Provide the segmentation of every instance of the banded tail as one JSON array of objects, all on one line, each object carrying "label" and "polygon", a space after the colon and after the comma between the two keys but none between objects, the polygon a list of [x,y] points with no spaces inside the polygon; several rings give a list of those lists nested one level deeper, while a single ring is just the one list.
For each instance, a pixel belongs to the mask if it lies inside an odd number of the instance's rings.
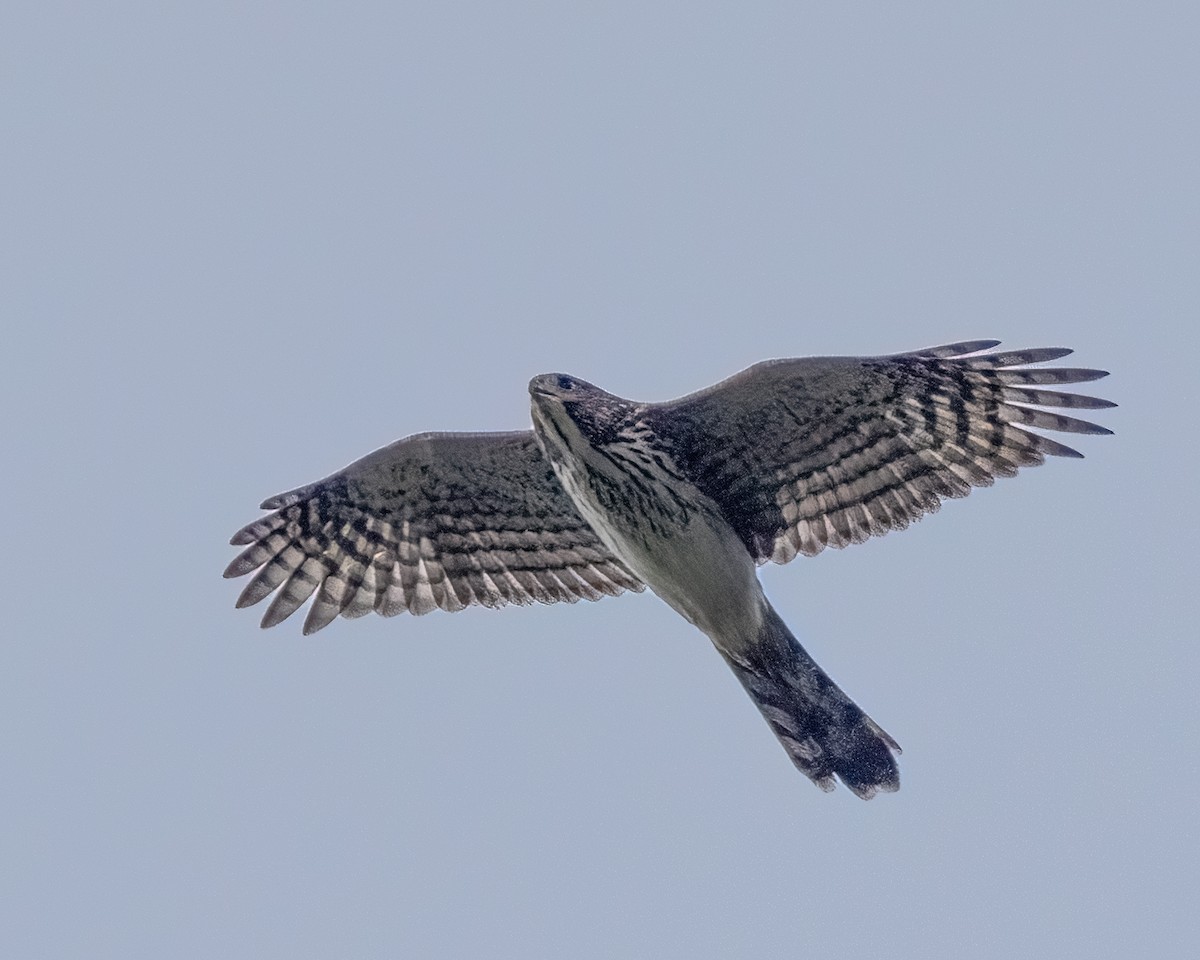
[{"label": "banded tail", "polygon": [[825,791],[834,789],[836,774],[855,795],[868,800],[880,791],[891,792],[899,788],[898,767],[893,753],[902,752],[896,742],[855,704],[808,655],[770,604],[756,643],[733,654],[726,650],[721,652],[799,770]]}]

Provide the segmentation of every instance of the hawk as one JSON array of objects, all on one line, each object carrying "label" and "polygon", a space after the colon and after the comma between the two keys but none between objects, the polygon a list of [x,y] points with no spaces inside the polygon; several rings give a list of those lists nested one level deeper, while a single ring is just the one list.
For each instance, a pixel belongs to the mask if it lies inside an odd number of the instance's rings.
[{"label": "hawk", "polygon": [[227,578],[255,573],[236,602],[242,608],[274,595],[261,625],[276,626],[312,598],[303,629],[307,635],[338,617],[461,610],[465,607],[595,600],[648,587],[712,640],[799,770],[827,791],[839,780],[862,799],[898,788],[897,743],[844,693],[801,646],[762,591],[755,566],[842,547],[903,528],[952,499],[1053,456],[1080,457],[1079,452],[1025,427],[1089,434],[1111,434],[1105,427],[1040,408],[1109,408],[1110,401],[1043,388],[1096,380],[1106,371],[1032,366],[1071,354],[1064,347],[996,352],[999,341],[977,340],[881,357],[823,357],[764,361],[700,392],[661,404],[629,401],[573,376],[546,373],[530,381],[533,430],[490,433],[426,433],[398,440],[322,480],[265,500],[267,515],[242,528],[230,541],[246,548],[224,571]]}]

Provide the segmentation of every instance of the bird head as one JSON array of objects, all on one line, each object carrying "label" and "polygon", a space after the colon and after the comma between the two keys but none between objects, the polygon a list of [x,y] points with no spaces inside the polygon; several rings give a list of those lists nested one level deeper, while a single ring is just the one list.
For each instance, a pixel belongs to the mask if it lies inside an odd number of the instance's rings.
[{"label": "bird head", "polygon": [[592,446],[599,446],[612,441],[635,405],[584,380],[566,374],[550,373],[534,377],[529,384],[534,420],[543,429],[553,425],[561,435],[568,436],[572,427]]}]

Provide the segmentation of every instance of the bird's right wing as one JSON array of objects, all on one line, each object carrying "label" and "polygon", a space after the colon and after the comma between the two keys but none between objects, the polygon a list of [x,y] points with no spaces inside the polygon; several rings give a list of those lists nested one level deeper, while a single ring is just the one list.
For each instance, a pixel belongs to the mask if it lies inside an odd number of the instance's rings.
[{"label": "bird's right wing", "polygon": [[939,507],[941,499],[959,497],[1028,466],[1042,463],[1047,455],[1080,457],[1075,450],[1023,426],[1076,433],[1111,433],[1103,426],[1037,408],[1103,408],[1115,405],[1106,400],[1040,388],[1093,380],[1107,375],[1101,370],[1026,367],[1068,355],[1071,350],[1054,348],[984,353],[998,341],[972,341],[884,357],[825,357],[768,361],[752,366],[724,382],[674,402],[648,405],[646,416],[689,479],[716,502],[757,561],[787,562],[799,553],[809,555],[902,528]]},{"label": "bird's right wing", "polygon": [[247,547],[224,571],[227,578],[257,572],[238,599],[237,607],[255,604],[278,590],[261,623],[265,628],[281,622],[316,594],[304,625],[305,634],[322,628],[339,615],[353,617],[374,611],[386,617],[406,611],[419,615],[437,608],[453,611],[475,603],[487,606],[594,599],[644,587],[640,581],[606,549],[561,488],[531,431],[507,433],[425,434],[406,438],[372,453],[326,479],[268,499],[261,507],[274,512],[242,528],[230,542]]}]

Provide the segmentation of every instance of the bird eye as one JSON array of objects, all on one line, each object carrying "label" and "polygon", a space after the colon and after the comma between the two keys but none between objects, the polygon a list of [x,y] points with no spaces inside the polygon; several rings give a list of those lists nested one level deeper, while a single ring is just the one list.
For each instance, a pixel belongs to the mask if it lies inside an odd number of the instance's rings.
[{"label": "bird eye", "polygon": [[557,379],[557,387],[562,390],[573,390],[575,383],[571,377],[563,375],[559,375]]}]

